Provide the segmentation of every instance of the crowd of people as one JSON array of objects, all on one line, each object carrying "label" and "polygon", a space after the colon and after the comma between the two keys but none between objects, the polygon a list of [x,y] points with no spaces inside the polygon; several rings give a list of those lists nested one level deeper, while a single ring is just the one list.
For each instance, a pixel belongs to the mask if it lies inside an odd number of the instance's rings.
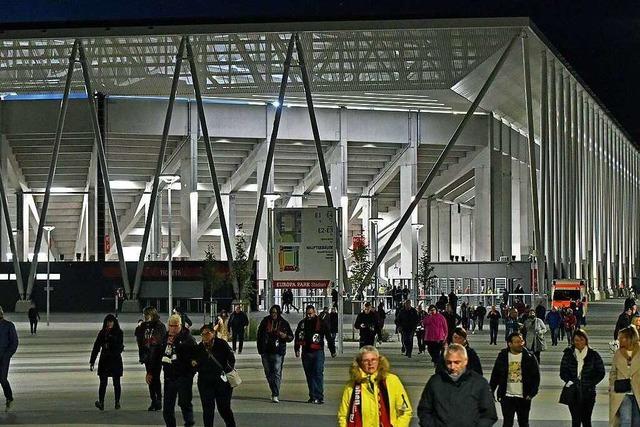
[{"label": "crowd of people", "polygon": [[[589,345],[589,335],[580,327],[586,324],[584,301],[572,302],[566,308],[546,310],[543,300],[531,308],[516,298],[512,307],[503,302],[499,307],[471,306],[452,295],[442,295],[437,304],[415,308],[407,300],[396,310],[395,323],[401,337],[403,354],[411,358],[415,336],[419,354],[428,353],[435,370],[423,389],[416,412],[421,426],[489,426],[497,423],[496,400],[501,408],[504,426],[512,426],[516,417],[520,426],[529,425],[529,413],[540,386],[540,355],[546,348],[546,334],[550,331],[553,345],[557,345],[563,331],[569,344],[563,352],[558,374],[564,383],[559,401],[567,406],[574,426],[589,426],[596,399],[596,386],[605,378],[605,367],[600,354]],[[145,368],[150,400],[149,411],[162,411],[166,426],[177,426],[175,407],[177,402],[185,425],[195,425],[191,391],[196,373],[204,426],[213,426],[216,408],[226,427],[236,425],[231,405],[233,390],[241,381],[235,368],[235,355],[242,352],[248,318],[239,305],[230,314],[223,310],[214,323],[199,327],[200,343],[191,334],[192,322],[185,313],[175,309],[164,326],[155,307],[147,307],[134,333],[140,362]],[[339,427],[408,426],[414,413],[413,406],[399,376],[392,373],[389,361],[375,345],[380,342],[386,313],[382,304],[375,309],[368,301],[356,317],[354,328],[359,331],[359,349],[349,370],[349,379],[343,390],[337,415]],[[304,306],[304,316],[293,329],[285,318],[279,305],[273,305],[258,325],[256,343],[273,403],[278,404],[287,345],[292,342],[296,358],[300,358],[308,387],[308,404],[324,404],[325,345],[332,357],[336,357],[336,332],[332,325],[337,322],[337,311],[325,307],[319,314],[313,305]],[[609,376],[610,421],[612,425],[640,426],[640,338],[638,332],[640,317],[634,299],[627,299],[614,329],[613,360]],[[97,335],[89,359],[89,368],[93,371],[96,364],[99,380],[97,408],[104,411],[109,378],[113,386],[115,410],[120,409],[122,358],[124,334],[116,317],[109,313]],[[497,353],[488,382],[483,375],[483,366],[470,340],[474,330],[472,320],[482,330],[480,318],[489,320],[490,344],[497,344],[498,324],[504,325],[506,346]],[[0,383],[5,394],[7,411],[14,398],[8,380],[9,363],[18,346],[18,338],[14,324],[6,319],[0,307]]]}]

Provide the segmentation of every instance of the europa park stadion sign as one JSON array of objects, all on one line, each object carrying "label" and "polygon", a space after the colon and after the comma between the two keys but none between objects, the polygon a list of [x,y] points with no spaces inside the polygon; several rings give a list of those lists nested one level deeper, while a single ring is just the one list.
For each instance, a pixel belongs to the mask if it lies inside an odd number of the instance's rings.
[{"label": "europa park stadion sign", "polygon": [[281,208],[273,210],[273,244],[272,271],[273,287],[282,289],[289,288],[293,289],[326,288],[336,279],[336,208],[324,207],[316,208]]}]

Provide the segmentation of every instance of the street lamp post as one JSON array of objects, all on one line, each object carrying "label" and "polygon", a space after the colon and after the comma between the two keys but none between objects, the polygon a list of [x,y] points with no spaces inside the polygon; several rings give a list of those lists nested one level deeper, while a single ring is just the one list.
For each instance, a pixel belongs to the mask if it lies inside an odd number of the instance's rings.
[{"label": "street lamp post", "polygon": [[179,180],[181,176],[175,175],[161,175],[160,179],[167,183],[168,195],[168,311],[171,316],[173,309],[172,270],[172,205],[172,200],[171,193],[173,184]]},{"label": "street lamp post", "polygon": [[[47,232],[47,267],[46,290],[46,316],[47,326],[51,325],[50,324],[50,277],[50,249],[51,241],[50,237],[51,231],[55,229],[55,226],[50,225],[46,225],[42,228]],[[35,258],[39,254],[34,254]]]},{"label": "street lamp post", "polygon": [[[378,256],[378,224],[384,219],[377,217],[368,219],[371,224],[372,224],[371,243],[373,254],[373,260],[375,261]],[[373,292],[374,300],[374,304],[377,304],[378,293],[379,289],[379,266],[374,273],[374,294]]]}]

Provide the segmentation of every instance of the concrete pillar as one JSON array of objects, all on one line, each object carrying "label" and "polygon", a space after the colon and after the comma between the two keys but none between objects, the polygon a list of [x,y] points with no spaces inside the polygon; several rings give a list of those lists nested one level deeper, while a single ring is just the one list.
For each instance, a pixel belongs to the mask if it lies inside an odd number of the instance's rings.
[{"label": "concrete pillar", "polygon": [[29,245],[30,223],[30,218],[31,216],[29,206],[29,200],[32,199],[32,195],[20,192],[21,206],[21,211],[18,219],[21,223],[21,229],[18,233],[19,235],[18,237],[21,241],[20,245],[22,250],[22,261],[31,261],[29,254],[30,247]]},{"label": "concrete pillar", "polygon": [[339,150],[338,155],[332,158],[328,168],[330,171],[330,187],[333,204],[337,208],[341,208],[342,212],[342,224],[341,222],[343,257],[349,259],[348,249],[350,245],[348,233],[349,218],[348,217],[348,162],[348,112],[345,108],[341,108],[339,117],[340,123],[340,138],[338,144],[337,150]]},{"label": "concrete pillar", "polygon": [[196,104],[189,104],[189,139],[183,148],[180,154],[181,159],[179,172],[180,178],[180,191],[179,195],[180,203],[180,227],[179,227],[181,247],[181,256],[194,259],[199,258],[198,243],[198,194],[197,190],[198,176],[198,151],[199,123]]},{"label": "concrete pillar", "polygon": [[[237,216],[236,196],[235,192],[230,194],[221,194],[222,202],[222,211],[226,217],[227,229],[234,257],[236,256],[235,252]],[[224,246],[224,242],[221,233],[220,240],[220,260],[227,260],[226,250]]]},{"label": "concrete pillar", "polygon": [[[488,146],[488,157],[486,162],[474,169],[475,189],[476,193],[475,200],[475,208],[473,212],[474,234],[474,242],[473,261],[488,261],[493,259],[492,248],[492,216],[495,216],[493,196],[496,196],[491,183],[496,181],[492,179],[492,169],[491,165],[495,165],[495,160],[501,156]],[[446,260],[449,260],[450,250],[446,254]],[[441,261],[444,254],[440,254]]]},{"label": "concrete pillar", "polygon": [[460,228],[461,232],[460,245],[460,255],[466,260],[470,260],[472,251],[472,216],[473,210],[465,208],[461,208],[460,219]]},{"label": "concrete pillar", "polygon": [[438,238],[439,256],[438,260],[441,262],[449,262],[452,254],[451,249],[451,205],[439,202],[437,203],[438,215]]},{"label": "concrete pillar", "polygon": [[[409,138],[407,151],[405,151],[400,168],[400,210],[401,214],[405,212],[413,200],[417,190],[417,165],[419,117],[418,113],[410,112],[408,115],[408,132]],[[403,278],[413,278],[413,273],[417,268],[417,242],[416,235],[411,223],[417,223],[417,210],[415,210],[411,222],[408,221],[402,229],[400,235],[400,239],[401,273]]]},{"label": "concrete pillar", "polygon": [[426,209],[428,213],[428,217],[426,225],[427,231],[427,238],[428,238],[431,260],[436,261],[440,260],[439,243],[439,214],[438,203],[432,198],[430,196],[427,200],[427,205]]},{"label": "concrete pillar", "polygon": [[[0,160],[2,163],[0,177],[3,181],[3,185],[5,189],[7,200],[8,201],[11,194],[11,187],[8,180],[8,156],[7,152],[8,142],[0,133]],[[5,261],[9,261],[10,257],[8,256],[11,252],[7,234],[13,230],[7,229],[3,211],[4,210],[0,209],[0,260]],[[2,110],[0,108],[0,115]],[[0,124],[1,122],[1,116],[0,118]]]},{"label": "concrete pillar", "polygon": [[[273,202],[267,199],[261,220],[261,224],[258,236],[255,259],[258,261],[258,280],[267,280],[267,262],[268,240],[268,232],[267,221],[268,209],[273,207]],[[256,197],[260,197],[259,190],[262,185],[263,176],[266,165],[269,140],[267,139],[260,145],[258,155],[257,153],[256,170],[257,190]],[[268,180],[267,189],[267,193],[273,193],[274,189],[274,168],[272,164]],[[271,135],[272,120],[274,112],[271,108],[267,108],[267,123],[268,130],[267,135]]]},{"label": "concrete pillar", "polygon": [[[160,260],[164,259],[162,255],[163,249],[162,241],[163,237],[162,229],[163,217],[163,213],[165,209],[163,202],[164,201],[163,192],[159,192],[156,199],[155,211],[152,221],[152,229],[149,237],[153,236],[153,245],[148,245],[149,247],[148,251],[151,260]],[[149,210],[148,202],[145,208],[145,219],[148,214]]]},{"label": "concrete pillar", "polygon": [[458,256],[459,261],[462,254],[462,240],[461,217],[461,209],[459,204],[450,205],[450,212],[451,220],[450,218],[451,234],[451,255]]},{"label": "concrete pillar", "polygon": [[[483,260],[497,260],[501,256],[511,256],[512,252],[511,211],[512,202],[511,198],[512,190],[511,185],[512,173],[510,148],[511,133],[508,127],[499,121],[491,119],[490,136],[491,151],[490,155],[491,185],[490,201],[491,213],[491,235],[493,240],[491,256]],[[481,190],[477,187],[478,179],[476,175],[476,201],[481,195]],[[474,211],[474,217],[481,213]]]}]

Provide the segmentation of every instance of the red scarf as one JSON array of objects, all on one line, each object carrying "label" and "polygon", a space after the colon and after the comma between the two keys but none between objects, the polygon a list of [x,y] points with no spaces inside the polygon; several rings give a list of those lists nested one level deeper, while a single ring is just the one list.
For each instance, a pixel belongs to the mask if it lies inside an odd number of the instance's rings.
[{"label": "red scarf", "polygon": [[[356,383],[354,387],[350,403],[349,415],[347,421],[347,427],[364,427],[362,417],[362,384]],[[379,427],[393,427],[390,420],[389,399],[388,393],[385,380],[381,380],[378,384],[379,386],[378,401]]]}]

